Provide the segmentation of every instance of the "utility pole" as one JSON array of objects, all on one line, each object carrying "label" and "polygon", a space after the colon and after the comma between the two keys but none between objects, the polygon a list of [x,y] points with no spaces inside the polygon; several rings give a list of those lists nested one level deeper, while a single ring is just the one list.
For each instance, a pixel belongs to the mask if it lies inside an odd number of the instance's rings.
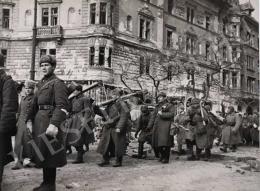
[{"label": "utility pole", "polygon": [[37,34],[37,0],[34,0],[34,22],[33,27],[32,31],[33,29],[32,42],[32,57],[31,61],[30,78],[31,80],[35,80],[35,58],[36,48],[37,38],[36,40]]}]

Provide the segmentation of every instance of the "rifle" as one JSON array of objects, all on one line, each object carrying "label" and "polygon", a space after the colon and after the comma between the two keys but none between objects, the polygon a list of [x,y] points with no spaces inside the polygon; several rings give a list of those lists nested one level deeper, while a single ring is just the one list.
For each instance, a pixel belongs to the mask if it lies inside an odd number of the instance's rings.
[{"label": "rifle", "polygon": [[101,82],[96,82],[94,83],[90,86],[85,89],[79,93],[69,98],[69,100],[71,100],[76,97],[94,88],[101,85]]},{"label": "rifle", "polygon": [[119,98],[112,99],[102,102],[96,105],[100,107],[101,107],[112,104],[113,103],[114,103],[119,99],[124,100],[122,101],[129,99],[133,96],[139,95],[142,94],[142,91],[139,91],[135,93],[132,93],[122,96]]}]

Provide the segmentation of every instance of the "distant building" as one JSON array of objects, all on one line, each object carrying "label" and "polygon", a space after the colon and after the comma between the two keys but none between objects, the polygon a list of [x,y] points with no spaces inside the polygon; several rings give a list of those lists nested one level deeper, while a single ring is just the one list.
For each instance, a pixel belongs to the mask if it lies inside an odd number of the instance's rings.
[{"label": "distant building", "polygon": [[[67,81],[73,80],[88,84],[101,80],[107,84],[124,87],[120,76],[123,70],[129,77],[123,80],[133,89],[141,88],[136,81],[136,77],[140,78],[140,84],[145,88],[154,92],[155,88],[148,74],[158,75],[166,78],[161,82],[160,89],[174,95],[185,96],[192,96],[194,91],[198,97],[202,97],[203,93],[212,79],[212,73],[215,73],[215,77],[220,83],[212,83],[208,98],[214,101],[214,110],[220,110],[220,104],[222,100],[225,105],[235,105],[238,110],[251,112],[258,109],[259,83],[259,54],[258,22],[251,15],[253,8],[250,3],[239,5],[238,0],[38,0],[37,25],[36,70],[36,79],[40,78],[38,62],[41,55],[48,54],[55,55],[58,61],[56,73],[63,79]],[[1,51],[6,57],[6,65],[16,80],[29,79],[32,47],[32,30],[34,10],[34,0],[6,0],[0,2],[0,45]],[[171,63],[170,56],[177,57],[180,63],[188,63],[198,72],[191,72],[187,70],[178,78],[174,77],[175,68],[169,64],[167,71],[161,71],[160,66],[162,59]],[[216,46],[216,40],[221,35],[225,36],[226,43]],[[213,64],[217,61],[227,66],[220,69]],[[196,80],[194,87],[186,85],[192,79]],[[217,54],[213,51],[217,49]]]}]

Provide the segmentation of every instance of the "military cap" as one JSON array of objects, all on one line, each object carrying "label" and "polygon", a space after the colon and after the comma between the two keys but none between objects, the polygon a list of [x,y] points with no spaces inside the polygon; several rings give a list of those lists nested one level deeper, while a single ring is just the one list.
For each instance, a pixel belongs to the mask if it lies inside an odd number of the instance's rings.
[{"label": "military cap", "polygon": [[36,84],[36,82],[32,80],[26,80],[24,84],[24,87],[27,88],[34,89]]},{"label": "military cap", "polygon": [[160,93],[156,96],[159,97],[166,97],[166,93],[162,92],[158,92]]},{"label": "military cap", "polygon": [[53,56],[49,55],[45,55],[40,58],[40,63],[39,61],[40,67],[42,63],[48,63],[55,67],[56,67],[56,58]]}]

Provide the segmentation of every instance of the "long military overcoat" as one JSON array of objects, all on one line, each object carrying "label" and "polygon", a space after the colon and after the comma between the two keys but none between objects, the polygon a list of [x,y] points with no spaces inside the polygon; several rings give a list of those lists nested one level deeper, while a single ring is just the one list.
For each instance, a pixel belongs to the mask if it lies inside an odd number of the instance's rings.
[{"label": "long military overcoat", "polygon": [[232,113],[227,115],[226,117],[226,121],[224,127],[222,131],[222,141],[224,144],[231,145],[235,145],[241,143],[241,138],[240,134],[239,129],[242,124],[242,117],[238,114],[234,112]]},{"label": "long military overcoat", "polygon": [[0,165],[3,166],[12,161],[14,159],[11,156],[12,149],[11,136],[15,134],[16,128],[16,115],[18,108],[18,96],[16,88],[15,83],[10,76],[7,76],[3,70],[0,70],[0,103]]},{"label": "long military overcoat", "polygon": [[[103,128],[102,133],[99,144],[97,150],[97,152],[103,155],[106,153],[110,142],[112,140],[115,146],[115,151],[114,155],[117,157],[121,157],[125,154],[126,148],[126,143],[127,139],[126,135],[128,128],[130,117],[130,112],[125,102],[121,100],[119,100],[114,103],[106,107],[105,112],[101,112],[103,113],[103,117],[105,118],[106,113],[111,120],[111,124],[106,124]],[[120,133],[117,133],[116,130],[118,128],[120,129]]]},{"label": "long military overcoat", "polygon": [[[175,109],[173,104],[166,102],[163,103],[158,105],[155,109],[151,116],[151,118],[148,125],[148,129],[152,127],[153,131],[152,140],[152,146],[156,148],[156,147],[169,146],[173,146],[173,136],[170,134],[171,124],[173,122],[174,118],[174,113]],[[157,112],[162,111],[161,115]]]},{"label": "long military overcoat", "polygon": [[76,146],[74,147],[85,145],[83,144],[88,145],[89,143],[93,143],[95,140],[94,133],[92,130],[94,129],[95,125],[94,119],[95,115],[93,111],[92,103],[91,99],[86,97],[81,96],[79,97],[75,97],[72,101],[72,113],[71,117],[67,121],[69,125],[66,127],[70,129],[69,130],[66,136],[66,144],[69,145]]},{"label": "long military overcoat", "polygon": [[26,119],[28,118],[28,114],[32,105],[33,95],[27,95],[29,96],[22,97],[18,112],[17,119],[18,117],[17,126],[17,133],[15,137],[15,144],[14,151],[18,158],[21,160],[25,158],[31,158],[32,156],[32,146],[29,142],[32,138],[31,134],[28,130],[26,126]]},{"label": "long military overcoat", "polygon": [[[60,127],[62,122],[66,119],[66,114],[63,110],[68,110],[69,106],[68,97],[68,90],[66,86],[63,81],[57,78],[55,74],[48,77],[44,77],[39,83],[38,86],[38,90],[35,95],[33,103],[33,106],[28,118],[33,121],[33,138],[36,146],[33,148],[34,154],[34,162],[41,167],[46,168],[52,168],[61,167],[66,164],[66,150],[63,143],[63,133]],[[45,133],[50,123],[59,128],[58,134],[55,139],[46,135]],[[48,109],[49,105],[51,107]]]}]

